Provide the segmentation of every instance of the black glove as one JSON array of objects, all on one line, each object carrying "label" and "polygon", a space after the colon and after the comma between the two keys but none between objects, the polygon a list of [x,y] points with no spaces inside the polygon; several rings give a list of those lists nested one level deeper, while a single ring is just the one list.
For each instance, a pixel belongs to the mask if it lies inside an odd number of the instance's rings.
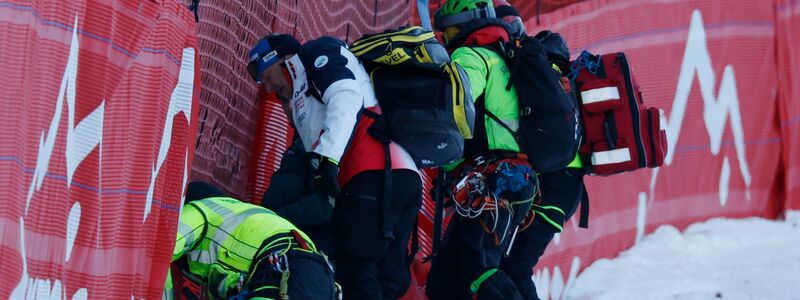
[{"label": "black glove", "polygon": [[333,159],[320,155],[319,158],[319,164],[314,175],[314,182],[317,188],[329,197],[337,197],[341,191],[338,182],[338,176],[339,170],[338,163]]},{"label": "black glove", "polygon": [[542,45],[548,59],[559,67],[563,73],[567,73],[569,69],[570,56],[569,49],[566,42],[560,34],[546,30],[538,33],[535,37]]}]

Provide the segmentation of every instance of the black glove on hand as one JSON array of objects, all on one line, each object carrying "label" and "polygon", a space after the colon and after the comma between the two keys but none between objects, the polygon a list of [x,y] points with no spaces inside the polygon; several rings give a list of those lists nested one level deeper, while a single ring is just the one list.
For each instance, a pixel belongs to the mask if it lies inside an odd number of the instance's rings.
[{"label": "black glove on hand", "polygon": [[335,160],[319,155],[319,164],[314,175],[314,182],[317,188],[318,188],[325,194],[331,197],[337,197],[341,191],[338,182],[338,177],[339,169],[338,164]]},{"label": "black glove on hand", "polygon": [[560,68],[563,73],[569,73],[569,68],[570,56],[569,49],[566,42],[560,34],[546,30],[538,33],[535,37],[542,45],[549,60]]}]

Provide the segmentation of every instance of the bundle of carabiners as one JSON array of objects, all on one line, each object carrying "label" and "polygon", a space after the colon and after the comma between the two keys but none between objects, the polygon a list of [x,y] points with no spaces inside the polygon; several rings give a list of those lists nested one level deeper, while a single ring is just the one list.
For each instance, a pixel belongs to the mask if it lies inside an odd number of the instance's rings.
[{"label": "bundle of carabiners", "polygon": [[[517,157],[505,157],[501,156],[492,158],[479,157],[472,161],[467,163],[456,171],[455,184],[450,186],[449,197],[454,206],[455,212],[461,217],[474,219],[480,217],[481,224],[487,233],[502,233],[497,236],[505,237],[512,226],[511,221],[513,213],[512,206],[523,203],[510,202],[500,195],[507,191],[516,193],[532,179],[537,182],[535,175],[525,160]],[[503,218],[499,216],[501,212],[505,213]],[[529,198],[518,202],[530,201]],[[502,243],[502,239],[496,242]]]}]

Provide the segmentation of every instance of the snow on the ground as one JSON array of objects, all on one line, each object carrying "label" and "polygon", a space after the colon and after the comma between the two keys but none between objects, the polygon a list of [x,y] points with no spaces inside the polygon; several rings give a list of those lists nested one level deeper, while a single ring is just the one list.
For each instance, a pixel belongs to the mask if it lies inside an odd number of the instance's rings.
[{"label": "snow on the ground", "polygon": [[662,226],[653,233],[644,237],[638,244],[613,259],[603,259],[595,262],[580,274],[568,292],[566,299],[771,299],[800,299],[800,210],[787,213],[786,220],[770,220],[759,218],[733,219],[715,219],[691,225],[683,233],[671,226]]}]

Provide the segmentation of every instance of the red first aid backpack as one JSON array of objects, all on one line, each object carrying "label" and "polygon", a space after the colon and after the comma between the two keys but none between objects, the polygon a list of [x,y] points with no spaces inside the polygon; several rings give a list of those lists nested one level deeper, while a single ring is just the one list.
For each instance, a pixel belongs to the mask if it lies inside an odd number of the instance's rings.
[{"label": "red first aid backpack", "polygon": [[642,96],[626,55],[622,52],[600,55],[594,55],[584,51],[579,58],[571,63],[573,74],[576,94],[584,127],[584,140],[579,150],[584,162],[590,162],[589,173],[604,176],[630,171],[645,167],[652,168],[661,166],[667,151],[667,143],[663,120],[663,111],[657,108],[644,106]]}]

